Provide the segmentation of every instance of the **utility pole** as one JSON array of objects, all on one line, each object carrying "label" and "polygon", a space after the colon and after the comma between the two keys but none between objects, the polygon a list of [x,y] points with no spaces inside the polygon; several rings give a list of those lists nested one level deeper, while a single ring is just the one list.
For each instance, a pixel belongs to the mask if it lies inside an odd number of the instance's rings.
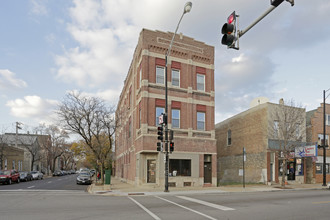
[{"label": "utility pole", "polygon": [[15,146],[17,149],[18,135],[18,130],[21,129],[23,129],[19,126],[23,123],[17,122],[16,123],[16,129],[15,142]]},{"label": "utility pole", "polygon": [[326,111],[326,100],[330,94],[327,97],[326,95],[326,91],[327,93],[330,89],[326,90],[323,90],[323,185],[321,186],[327,186],[326,175],[326,150],[328,146],[326,144]]}]

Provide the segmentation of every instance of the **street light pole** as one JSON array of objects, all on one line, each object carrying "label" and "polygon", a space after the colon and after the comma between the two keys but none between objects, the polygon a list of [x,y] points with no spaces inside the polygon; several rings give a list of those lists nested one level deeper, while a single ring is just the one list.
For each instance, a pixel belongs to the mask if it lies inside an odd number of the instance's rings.
[{"label": "street light pole", "polygon": [[190,11],[192,7],[192,3],[191,2],[187,2],[184,7],[184,10],[178,23],[175,31],[172,38],[167,52],[165,56],[165,119],[166,117],[165,122],[165,188],[164,192],[169,192],[168,187],[169,167],[169,158],[168,139],[168,86],[167,79],[168,71],[167,73],[168,58],[170,55],[173,42],[181,21],[184,15]]},{"label": "street light pole", "polygon": [[323,144],[323,185],[321,186],[327,186],[326,179],[326,105],[325,107],[326,103],[325,104],[326,99],[329,95],[326,98],[326,91],[327,93],[330,89],[326,90],[323,90],[323,141],[324,139]]}]

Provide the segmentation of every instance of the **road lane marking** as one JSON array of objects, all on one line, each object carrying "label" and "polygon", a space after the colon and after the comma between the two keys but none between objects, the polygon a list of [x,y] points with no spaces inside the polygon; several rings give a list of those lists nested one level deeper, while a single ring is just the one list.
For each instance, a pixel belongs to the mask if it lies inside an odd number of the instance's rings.
[{"label": "road lane marking", "polygon": [[47,183],[52,183],[52,181],[50,181]]},{"label": "road lane marking", "polygon": [[184,196],[176,196],[176,197],[186,200],[201,204],[207,206],[218,209],[225,211],[228,211],[235,210],[235,209],[224,206],[219,205],[217,204],[211,203],[204,201],[192,198],[191,198]]},{"label": "road lane marking", "polygon": [[182,208],[186,209],[190,211],[203,216],[209,219],[216,220],[217,220],[217,219],[207,215],[203,213],[199,212],[187,207],[183,206],[179,204],[163,198],[156,196],[155,197],[160,199],[162,200],[178,206]]},{"label": "road lane marking", "polygon": [[34,186],[29,186],[31,187],[26,187],[29,189],[36,187]]},{"label": "road lane marking", "polygon": [[311,204],[325,204],[330,203],[330,201],[322,201],[318,202],[314,202]]},{"label": "road lane marking", "polygon": [[153,213],[141,204],[132,198],[131,197],[127,197],[130,199],[135,203],[141,208],[145,211],[156,220],[161,220],[158,216]]}]

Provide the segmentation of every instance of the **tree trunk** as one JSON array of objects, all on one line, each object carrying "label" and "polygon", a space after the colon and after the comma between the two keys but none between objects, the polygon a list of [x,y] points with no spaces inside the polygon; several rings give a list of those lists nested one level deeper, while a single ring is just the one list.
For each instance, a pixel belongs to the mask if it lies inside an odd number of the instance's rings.
[{"label": "tree trunk", "polygon": [[101,184],[104,184],[104,165],[102,162],[101,169]]},{"label": "tree trunk", "polygon": [[33,155],[32,154],[31,163],[31,168],[30,166],[31,170],[32,171],[33,171],[34,161],[35,163],[34,159],[35,160]]},{"label": "tree trunk", "polygon": [[286,177],[287,169],[287,162],[285,158],[283,161],[282,167],[283,165],[282,179],[281,186],[285,188]]}]

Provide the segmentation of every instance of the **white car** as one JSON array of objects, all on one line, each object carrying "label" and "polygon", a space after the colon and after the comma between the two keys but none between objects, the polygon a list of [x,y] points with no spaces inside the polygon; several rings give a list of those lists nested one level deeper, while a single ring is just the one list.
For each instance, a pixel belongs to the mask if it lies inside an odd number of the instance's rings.
[{"label": "white car", "polygon": [[34,180],[36,180],[39,179],[37,180],[43,179],[43,173],[42,173],[39,171],[31,171],[32,176]]}]

